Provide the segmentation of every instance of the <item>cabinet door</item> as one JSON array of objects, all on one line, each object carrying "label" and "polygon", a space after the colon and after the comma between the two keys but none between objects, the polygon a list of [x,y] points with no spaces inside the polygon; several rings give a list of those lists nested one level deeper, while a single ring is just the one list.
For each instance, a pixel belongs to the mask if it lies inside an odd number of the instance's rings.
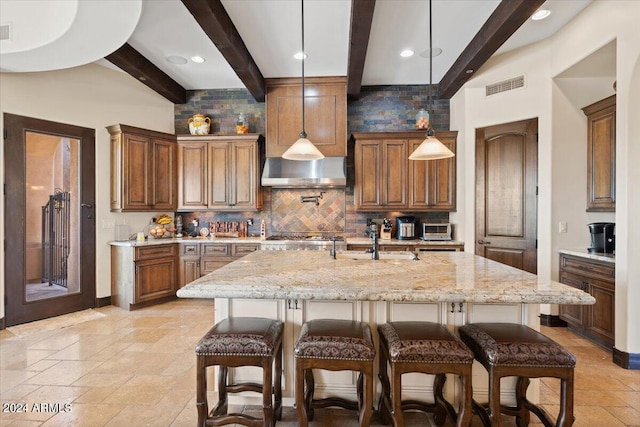
[{"label": "cabinet door", "polygon": [[135,266],[136,271],[135,278],[135,288],[134,303],[138,303],[155,299],[167,296],[175,295],[176,289],[176,275],[177,271],[176,264],[176,257],[164,258],[136,261]]},{"label": "cabinet door", "polygon": [[151,204],[150,191],[150,167],[151,139],[133,134],[124,134],[124,138],[123,171],[124,175],[122,184],[123,186],[123,209],[138,210],[145,210],[149,209]]},{"label": "cabinet door", "polygon": [[590,280],[588,286],[588,291],[596,300],[595,304],[585,308],[586,315],[585,324],[587,333],[595,338],[600,342],[611,347],[615,341],[615,293],[612,284],[596,280]]},{"label": "cabinet door", "polygon": [[231,164],[232,166],[230,184],[230,200],[232,208],[243,211],[256,209],[258,196],[258,178],[259,174],[257,156],[257,144],[252,142],[236,142],[231,145]]},{"label": "cabinet door", "polygon": [[382,144],[378,141],[368,141],[365,140],[356,142],[355,159],[355,167],[356,175],[355,179],[356,201],[356,210],[378,210],[383,203],[381,195],[382,181]]},{"label": "cabinet door", "polygon": [[[423,161],[415,161],[409,160],[409,208],[413,210],[434,210],[451,211],[456,209],[456,195],[455,157],[446,159]],[[455,153],[456,138],[444,137],[438,137],[444,145]],[[413,152],[423,140],[410,140],[409,145],[409,152]]]},{"label": "cabinet door", "polygon": [[230,190],[231,178],[230,147],[229,143],[210,143],[209,146],[209,202],[208,207],[211,209],[228,208],[232,203],[230,197],[231,192]]},{"label": "cabinet door", "polygon": [[588,181],[587,186],[588,192],[587,211],[615,211],[615,166],[616,160],[615,156],[616,146],[616,97],[612,96],[582,109],[588,117],[588,157],[587,162]]},{"label": "cabinet door", "polygon": [[[559,305],[559,317],[568,323],[581,328],[584,328],[584,319],[583,306],[579,305]],[[578,289],[585,290],[586,286],[584,277],[561,271],[559,281],[565,284]]]},{"label": "cabinet door", "polygon": [[408,163],[407,140],[385,140],[383,144],[383,175],[382,179],[383,185],[383,204],[386,208],[397,209],[407,208],[407,171]]},{"label": "cabinet door", "polygon": [[206,209],[208,206],[208,174],[207,170],[208,166],[208,157],[207,148],[208,146],[206,142],[195,142],[191,143],[182,143],[178,144],[178,200],[178,209]]},{"label": "cabinet door", "polygon": [[199,278],[200,276],[200,257],[187,257],[180,259],[180,273],[179,288]]},{"label": "cabinet door", "polygon": [[177,179],[176,162],[176,143],[172,141],[154,139],[152,145],[151,168],[152,172],[151,189],[151,207],[157,210],[167,210],[172,211],[176,209],[177,205],[176,183]]}]

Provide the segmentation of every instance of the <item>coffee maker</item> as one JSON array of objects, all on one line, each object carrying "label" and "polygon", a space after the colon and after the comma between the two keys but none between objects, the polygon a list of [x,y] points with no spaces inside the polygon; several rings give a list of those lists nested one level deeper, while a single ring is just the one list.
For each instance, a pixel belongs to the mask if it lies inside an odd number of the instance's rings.
[{"label": "coffee maker", "polygon": [[598,222],[594,223],[588,224],[591,238],[591,247],[587,248],[589,253],[614,253],[615,249],[615,223]]},{"label": "coffee maker", "polygon": [[415,239],[415,228],[416,218],[413,216],[401,216],[396,218],[396,234],[398,240],[411,240]]}]

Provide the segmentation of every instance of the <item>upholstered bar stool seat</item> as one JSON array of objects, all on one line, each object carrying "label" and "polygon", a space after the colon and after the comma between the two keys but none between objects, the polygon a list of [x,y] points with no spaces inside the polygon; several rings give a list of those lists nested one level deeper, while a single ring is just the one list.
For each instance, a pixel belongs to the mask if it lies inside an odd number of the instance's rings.
[{"label": "upholstered bar stool seat", "polygon": [[[198,426],[215,425],[238,424],[254,427],[272,427],[281,416],[282,393],[281,388],[282,364],[282,345],[283,323],[277,320],[249,317],[237,317],[222,320],[206,333],[196,346],[197,370],[197,394]],[[261,393],[263,398],[263,419],[243,414],[228,414],[227,394],[243,392],[250,391]],[[257,366],[263,369],[263,380],[261,384],[255,383],[227,384],[228,367]],[[219,399],[214,409],[209,413],[207,400],[206,367],[219,365],[218,389]]]},{"label": "upholstered bar stool seat", "polygon": [[[485,426],[501,427],[500,413],[516,417],[517,426],[528,426],[531,411],[535,414],[545,426],[569,427],[574,423],[573,402],[574,370],[576,362],[575,356],[559,344],[542,334],[524,325],[504,323],[477,323],[463,326],[459,328],[460,337],[474,353],[475,357],[489,372],[489,397],[488,412],[474,401],[474,407],[478,412]],[[527,399],[526,392],[531,378],[548,377],[559,378],[561,382],[560,409],[556,422],[540,407]],[[516,407],[510,407],[500,404],[500,378],[515,375],[518,379],[516,385]]]},{"label": "upholstered bar stool seat", "polygon": [[[382,385],[382,392],[380,400],[380,412],[383,422],[399,427],[404,427],[403,410],[418,410],[433,413],[436,424],[443,425],[447,415],[457,427],[470,426],[472,415],[472,364],[475,356],[462,342],[442,325],[436,323],[411,321],[409,322],[390,322],[378,326],[380,340],[379,375]],[[402,375],[408,373],[421,373],[435,375],[433,404],[412,400],[402,400]],[[443,396],[443,388],[446,378],[445,373],[460,375],[463,393],[458,415],[453,407]],[[390,383],[388,369],[391,377]]]},{"label": "upholstered bar stool seat", "polygon": [[[366,323],[357,321],[318,319],[304,323],[294,349],[296,372],[296,386],[295,395],[300,427],[306,427],[309,421],[313,419],[313,409],[331,407],[335,406],[359,411],[359,426],[364,427],[370,425],[373,407],[373,365],[376,352],[370,328]],[[336,397],[313,399],[315,385],[312,369],[323,369],[333,371],[348,370],[361,372],[358,378],[358,402]]]}]

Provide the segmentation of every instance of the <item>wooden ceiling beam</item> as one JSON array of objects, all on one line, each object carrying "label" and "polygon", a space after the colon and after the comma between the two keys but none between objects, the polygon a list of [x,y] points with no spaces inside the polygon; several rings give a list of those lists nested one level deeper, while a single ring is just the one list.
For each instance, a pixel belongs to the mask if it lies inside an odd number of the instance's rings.
[{"label": "wooden ceiling beam", "polygon": [[359,98],[361,90],[363,73],[373,17],[376,0],[352,0],[350,28],[347,80],[347,94],[350,99],[355,99]]},{"label": "wooden ceiling beam", "polygon": [[182,104],[186,103],[186,90],[179,84],[161,70],[126,42],[122,47],[105,57],[109,61],[167,99],[175,104]]},{"label": "wooden ceiling beam", "polygon": [[220,0],[182,0],[182,2],[217,48],[235,72],[257,102],[264,102],[266,90],[264,78],[261,72],[252,57],[237,30],[223,6]]},{"label": "wooden ceiling beam", "polygon": [[489,18],[443,77],[439,83],[439,96],[442,100],[451,98],[473,75],[546,0],[502,0]]}]

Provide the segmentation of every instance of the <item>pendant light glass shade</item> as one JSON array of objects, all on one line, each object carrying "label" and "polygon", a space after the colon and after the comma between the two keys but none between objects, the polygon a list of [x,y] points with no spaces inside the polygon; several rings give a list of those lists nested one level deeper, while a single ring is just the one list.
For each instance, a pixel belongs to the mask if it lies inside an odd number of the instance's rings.
[{"label": "pendant light glass shade", "polygon": [[282,154],[282,158],[290,160],[316,160],[324,158],[324,155],[320,152],[310,140],[306,138],[306,134],[303,136],[301,133],[301,137]]},{"label": "pendant light glass shade", "polygon": [[409,157],[410,160],[432,160],[449,158],[454,156],[454,153],[439,140],[434,136],[427,136],[425,140],[419,145]]},{"label": "pendant light glass shade", "polygon": [[304,66],[306,54],[304,47],[304,0],[301,0],[301,16],[302,28],[301,32],[302,36],[302,59],[301,86],[302,92],[301,96],[302,102],[302,130],[300,133],[300,138],[282,154],[282,158],[290,160],[297,160],[301,161],[306,160],[315,160],[322,159],[325,157],[313,144],[307,137],[305,130],[305,77]]}]

